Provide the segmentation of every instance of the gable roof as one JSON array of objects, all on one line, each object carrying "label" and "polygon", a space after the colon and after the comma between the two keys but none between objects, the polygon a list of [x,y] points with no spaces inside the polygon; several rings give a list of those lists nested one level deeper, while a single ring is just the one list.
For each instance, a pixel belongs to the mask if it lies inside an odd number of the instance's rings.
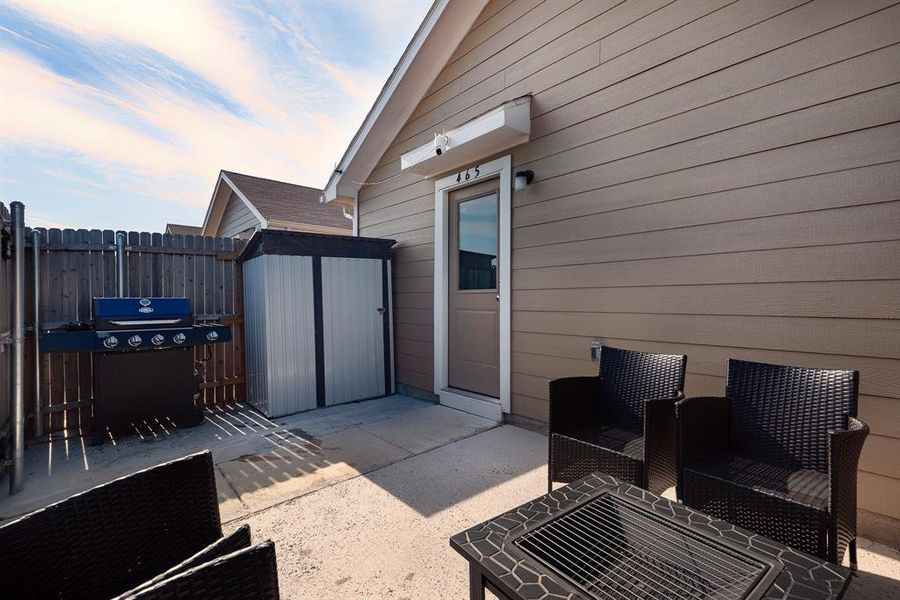
[{"label": "gable roof", "polygon": [[202,227],[182,224],[168,223],[167,222],[165,232],[166,234],[179,235],[202,235]]},{"label": "gable roof", "polygon": [[345,216],[342,208],[336,205],[328,206],[320,202],[322,190],[306,186],[298,185],[224,170],[220,173],[208,208],[203,227],[204,234],[210,235],[218,229],[228,201],[232,193],[243,202],[260,222],[262,228],[295,226],[308,226],[311,231],[352,231],[352,221]]},{"label": "gable roof", "polygon": [[486,5],[488,0],[435,0],[356,134],[326,184],[323,195],[324,201],[352,207],[361,182],[365,182],[379,160],[399,132]]}]

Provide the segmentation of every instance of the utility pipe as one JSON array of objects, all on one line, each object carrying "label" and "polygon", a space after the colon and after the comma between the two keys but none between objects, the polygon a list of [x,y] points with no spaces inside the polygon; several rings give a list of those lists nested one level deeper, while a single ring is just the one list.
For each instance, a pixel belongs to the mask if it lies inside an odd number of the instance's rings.
[{"label": "utility pipe", "polygon": [[14,273],[14,290],[12,340],[13,347],[12,392],[12,464],[10,482],[10,494],[15,494],[21,490],[24,466],[25,419],[24,388],[25,366],[24,362],[25,330],[25,240],[24,205],[20,202],[12,202],[10,206],[12,214]]},{"label": "utility pipe", "polygon": [[33,299],[34,303],[34,319],[33,323],[34,335],[34,360],[35,368],[34,391],[34,414],[35,436],[38,437],[42,436],[41,393],[41,367],[40,344],[40,294],[41,286],[40,271],[41,231],[33,228],[32,233],[33,267],[34,289]]},{"label": "utility pipe", "polygon": [[117,297],[121,298],[125,296],[125,232],[116,232],[116,250],[117,272]]}]

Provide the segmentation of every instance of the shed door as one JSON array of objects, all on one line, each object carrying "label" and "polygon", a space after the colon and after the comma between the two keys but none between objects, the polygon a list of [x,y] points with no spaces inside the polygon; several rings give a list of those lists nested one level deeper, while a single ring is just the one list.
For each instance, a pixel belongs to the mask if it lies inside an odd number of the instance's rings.
[{"label": "shed door", "polygon": [[328,405],[385,395],[384,331],[385,319],[389,317],[383,299],[383,262],[377,259],[342,258],[322,257],[322,287],[325,400]]}]

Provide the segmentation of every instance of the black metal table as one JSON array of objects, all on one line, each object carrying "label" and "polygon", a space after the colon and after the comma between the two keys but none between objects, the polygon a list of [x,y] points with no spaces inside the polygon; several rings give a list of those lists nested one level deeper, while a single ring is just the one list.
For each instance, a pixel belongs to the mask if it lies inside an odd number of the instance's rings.
[{"label": "black metal table", "polygon": [[708,516],[611,477],[593,474],[452,537],[449,544],[469,561],[471,599],[483,600],[485,587],[501,598],[529,600],[562,599],[618,599],[768,598],[830,599],[842,597],[850,580],[851,571]]}]

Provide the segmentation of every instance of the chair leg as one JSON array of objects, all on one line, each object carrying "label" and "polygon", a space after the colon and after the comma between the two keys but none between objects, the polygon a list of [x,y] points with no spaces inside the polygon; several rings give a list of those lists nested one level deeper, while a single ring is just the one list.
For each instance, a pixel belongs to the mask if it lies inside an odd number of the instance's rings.
[{"label": "chair leg", "polygon": [[547,465],[547,475],[548,493],[553,492],[553,466],[552,453],[549,455]]},{"label": "chair leg", "polygon": [[852,571],[856,571],[858,566],[857,559],[857,551],[856,538],[853,538],[849,544],[849,559],[850,567]]}]

